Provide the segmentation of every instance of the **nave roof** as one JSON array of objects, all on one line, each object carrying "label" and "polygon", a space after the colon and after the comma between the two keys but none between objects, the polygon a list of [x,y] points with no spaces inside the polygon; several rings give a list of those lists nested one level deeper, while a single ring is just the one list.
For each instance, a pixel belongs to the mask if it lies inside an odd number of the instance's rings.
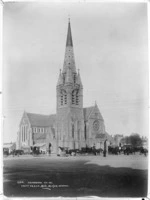
[{"label": "nave roof", "polygon": [[26,113],[31,124],[31,126],[44,127],[48,127],[52,126],[55,122],[56,118],[56,114],[49,115],[45,115],[32,113]]}]

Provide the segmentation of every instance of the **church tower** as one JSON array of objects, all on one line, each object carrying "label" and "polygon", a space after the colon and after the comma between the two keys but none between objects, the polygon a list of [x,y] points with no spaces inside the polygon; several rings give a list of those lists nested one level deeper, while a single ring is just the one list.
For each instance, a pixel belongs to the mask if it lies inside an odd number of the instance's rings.
[{"label": "church tower", "polygon": [[77,73],[76,68],[73,47],[73,43],[71,31],[71,28],[70,19],[68,23],[68,28],[66,44],[65,56],[64,60],[63,69],[62,71],[60,70],[57,86],[56,91],[57,89],[57,126],[57,136],[58,146],[65,147],[67,147],[71,149],[77,149],[85,146],[84,129],[84,125],[83,104],[83,87],[80,76],[79,69]]}]

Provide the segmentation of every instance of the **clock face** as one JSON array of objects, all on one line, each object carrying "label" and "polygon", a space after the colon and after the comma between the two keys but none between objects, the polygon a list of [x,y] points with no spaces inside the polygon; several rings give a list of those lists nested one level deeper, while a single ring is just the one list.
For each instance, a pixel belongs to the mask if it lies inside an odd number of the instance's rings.
[{"label": "clock face", "polygon": [[93,124],[93,127],[94,131],[98,131],[100,126],[99,121],[97,120],[95,120]]}]

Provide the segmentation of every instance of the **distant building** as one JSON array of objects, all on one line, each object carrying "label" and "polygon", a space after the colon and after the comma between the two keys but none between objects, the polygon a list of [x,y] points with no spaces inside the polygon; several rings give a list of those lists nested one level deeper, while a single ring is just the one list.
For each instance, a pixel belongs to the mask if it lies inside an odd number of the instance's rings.
[{"label": "distant building", "polygon": [[148,149],[148,138],[146,137],[142,137],[142,146],[147,149]]},{"label": "distant building", "polygon": [[56,153],[59,146],[71,149],[80,149],[87,146],[91,148],[94,144],[98,148],[104,146],[104,142],[107,138],[109,141],[109,134],[105,130],[104,120],[96,103],[94,106],[83,108],[83,87],[79,71],[77,73],[76,69],[73,46],[70,21],[68,24],[68,29],[66,45],[66,49],[63,68],[60,72],[56,88],[57,96],[57,107],[56,114],[50,115],[33,114],[33,113],[24,112],[19,126],[18,139],[18,148],[26,151],[30,151],[31,146],[38,146],[47,151],[50,145],[52,152]]},{"label": "distant building", "polygon": [[9,143],[4,143],[3,146],[3,151],[8,151],[6,152],[10,153],[14,150],[16,149],[16,143],[11,143],[13,142]]},{"label": "distant building", "polygon": [[119,134],[115,134],[117,135],[114,135],[114,145],[118,146],[122,145],[121,146],[124,144],[120,141],[123,139],[123,135]]}]

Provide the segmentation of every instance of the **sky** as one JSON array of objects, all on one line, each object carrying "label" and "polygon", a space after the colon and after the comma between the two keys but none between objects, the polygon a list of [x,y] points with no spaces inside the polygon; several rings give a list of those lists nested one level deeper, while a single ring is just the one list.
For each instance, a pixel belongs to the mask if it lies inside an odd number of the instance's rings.
[{"label": "sky", "polygon": [[143,136],[148,136],[148,52],[147,7],[146,3],[71,3],[49,3],[26,2],[22,3],[5,3],[3,13],[3,110],[4,122],[3,141],[6,142],[16,141],[17,133],[20,121],[24,111],[29,112],[43,114],[51,114],[56,113],[56,86],[58,79],[59,71],[63,66],[67,33],[68,20],[68,16],[70,16],[75,58],[76,65],[76,69],[80,68],[80,74],[84,89],[83,92],[83,99],[84,107],[93,106],[96,101],[105,122],[106,131],[111,135],[120,134],[128,135],[132,133],[138,133]]}]

